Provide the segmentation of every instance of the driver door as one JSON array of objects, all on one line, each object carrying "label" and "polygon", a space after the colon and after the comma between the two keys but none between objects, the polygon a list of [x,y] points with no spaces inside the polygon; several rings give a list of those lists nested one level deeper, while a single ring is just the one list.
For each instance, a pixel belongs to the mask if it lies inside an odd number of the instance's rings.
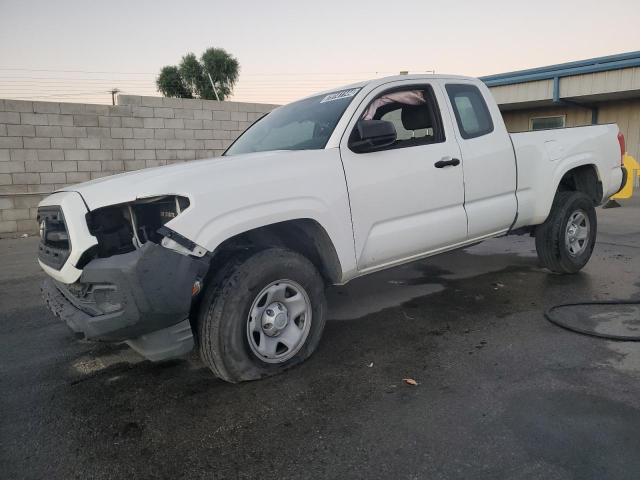
[{"label": "driver door", "polygon": [[[461,160],[460,150],[451,129],[451,120],[447,110],[441,111],[438,105],[446,105],[440,90],[427,83],[406,80],[383,85],[372,91],[356,112],[341,140],[340,150],[349,192],[358,270],[362,273],[420,257],[465,241],[467,237],[467,218],[464,207],[464,189],[462,164],[450,160]],[[364,117],[392,122],[396,128],[397,140],[394,144],[382,149],[365,153],[355,153],[349,146],[357,121]],[[422,92],[423,103],[416,105],[401,102],[416,97],[416,92]],[[386,101],[393,98],[403,101]]]}]

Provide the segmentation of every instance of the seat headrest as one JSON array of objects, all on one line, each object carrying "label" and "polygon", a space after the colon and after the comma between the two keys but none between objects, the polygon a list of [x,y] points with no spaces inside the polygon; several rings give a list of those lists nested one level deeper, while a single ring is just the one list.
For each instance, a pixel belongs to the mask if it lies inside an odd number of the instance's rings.
[{"label": "seat headrest", "polygon": [[417,130],[429,128],[433,126],[430,110],[427,105],[421,104],[423,105],[407,105],[402,108],[401,119],[403,126],[406,130]]}]

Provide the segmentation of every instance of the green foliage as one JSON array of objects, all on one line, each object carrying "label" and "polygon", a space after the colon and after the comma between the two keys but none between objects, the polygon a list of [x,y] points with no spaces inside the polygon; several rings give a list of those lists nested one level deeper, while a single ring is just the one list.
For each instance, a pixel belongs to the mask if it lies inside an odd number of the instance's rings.
[{"label": "green foliage", "polygon": [[[216,87],[219,95],[221,99],[226,98],[230,95],[238,79],[240,66],[238,60],[223,49],[217,48],[209,48],[201,55],[201,63],[204,69],[209,72]],[[216,98],[212,90],[211,92],[212,98]],[[207,84],[210,90],[210,82]]]},{"label": "green foliage", "polygon": [[238,79],[240,66],[238,60],[223,49],[219,48],[209,48],[204,52],[199,61],[194,53],[189,53],[183,56],[179,66],[167,66],[163,67],[156,81],[158,89],[163,95],[170,97],[216,99],[209,77],[213,80],[220,100],[224,100],[230,96]]},{"label": "green foliage", "polygon": [[184,83],[179,71],[177,67],[173,66],[164,66],[161,70],[160,74],[156,80],[156,84],[159,91],[166,97],[193,98],[191,91]]},{"label": "green foliage", "polygon": [[184,84],[188,86],[192,94],[196,95],[203,89],[205,78],[202,66],[197,59],[194,53],[187,53],[182,59],[178,68],[180,74],[183,80]]}]

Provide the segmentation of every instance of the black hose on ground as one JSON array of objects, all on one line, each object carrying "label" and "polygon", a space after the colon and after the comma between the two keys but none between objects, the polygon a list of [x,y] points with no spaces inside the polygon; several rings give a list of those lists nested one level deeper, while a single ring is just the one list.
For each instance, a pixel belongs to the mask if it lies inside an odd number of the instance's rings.
[{"label": "black hose on ground", "polygon": [[593,305],[631,305],[640,306],[640,301],[628,300],[614,300],[610,301],[598,301],[571,303],[562,304],[553,306],[546,310],[544,315],[547,320],[556,325],[567,330],[582,334],[605,339],[620,341],[640,341],[640,332],[636,335],[618,335],[598,332],[577,326],[564,323],[556,316],[555,317],[553,312],[565,307],[579,307]]}]

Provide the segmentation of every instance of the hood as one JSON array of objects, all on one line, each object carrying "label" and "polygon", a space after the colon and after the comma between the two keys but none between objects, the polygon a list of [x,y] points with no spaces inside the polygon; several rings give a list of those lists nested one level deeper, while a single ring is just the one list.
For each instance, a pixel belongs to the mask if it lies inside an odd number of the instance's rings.
[{"label": "hood", "polygon": [[232,172],[235,178],[238,172],[251,172],[293,155],[299,156],[305,153],[300,151],[272,151],[213,158],[151,168],[109,176],[78,184],[65,187],[59,191],[72,191],[80,194],[90,210],[112,205],[129,202],[139,199],[163,195],[181,195],[190,198],[195,192],[213,188],[216,183],[225,181],[225,177]]}]

